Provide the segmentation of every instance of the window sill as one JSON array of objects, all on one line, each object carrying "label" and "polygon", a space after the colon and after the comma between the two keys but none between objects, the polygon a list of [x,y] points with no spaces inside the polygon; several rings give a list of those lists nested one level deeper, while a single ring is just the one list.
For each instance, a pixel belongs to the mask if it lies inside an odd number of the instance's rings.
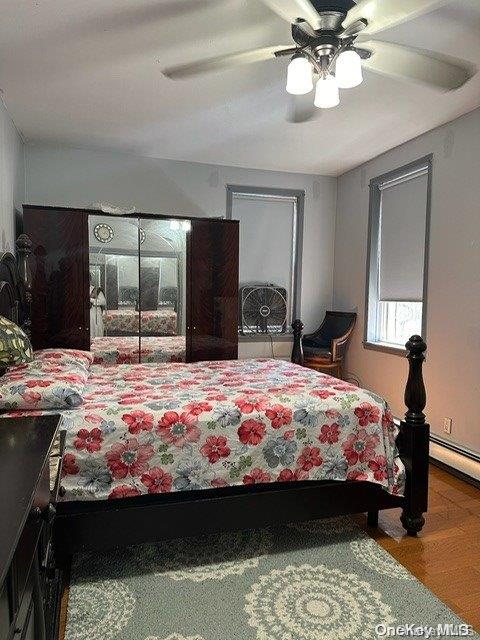
[{"label": "window sill", "polygon": [[293,339],[293,333],[271,334],[240,334],[239,332],[238,337],[239,342],[269,342],[273,339],[273,342],[291,342]]},{"label": "window sill", "polygon": [[363,348],[382,352],[400,356],[405,357],[407,354],[406,348],[387,343],[378,342],[372,343],[374,342],[363,341]]}]

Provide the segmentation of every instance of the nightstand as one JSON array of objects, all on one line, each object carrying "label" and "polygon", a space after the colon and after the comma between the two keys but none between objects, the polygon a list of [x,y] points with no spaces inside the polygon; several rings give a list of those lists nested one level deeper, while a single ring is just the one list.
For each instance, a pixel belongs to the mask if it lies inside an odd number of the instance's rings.
[{"label": "nightstand", "polygon": [[0,419],[0,449],[2,453],[2,464],[0,468],[0,509],[3,516],[0,520],[0,640],[52,640],[56,636],[61,577],[53,562],[51,541],[53,524],[60,481],[64,438],[61,429],[61,415]]}]

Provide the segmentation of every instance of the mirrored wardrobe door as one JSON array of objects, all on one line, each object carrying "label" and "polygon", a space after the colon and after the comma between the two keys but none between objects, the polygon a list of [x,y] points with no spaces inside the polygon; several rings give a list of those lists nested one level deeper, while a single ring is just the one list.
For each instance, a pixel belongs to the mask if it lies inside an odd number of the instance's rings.
[{"label": "mirrored wardrobe door", "polygon": [[159,219],[140,219],[139,237],[140,243],[140,362],[185,362],[185,338],[186,322],[185,307],[186,285],[186,239],[190,225],[190,221]]},{"label": "mirrored wardrobe door", "polygon": [[95,215],[89,215],[90,312],[90,326],[91,348],[95,355],[96,361],[108,364],[139,363],[139,351],[140,319],[139,306],[140,302],[139,253],[139,222],[137,218]]}]

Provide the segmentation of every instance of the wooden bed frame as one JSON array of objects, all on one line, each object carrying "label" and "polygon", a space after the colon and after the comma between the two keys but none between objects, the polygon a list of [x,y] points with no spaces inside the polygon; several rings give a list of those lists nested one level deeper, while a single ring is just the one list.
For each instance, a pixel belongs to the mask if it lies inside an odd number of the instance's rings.
[{"label": "wooden bed frame", "polygon": [[[55,545],[58,558],[64,558],[80,550],[105,550],[110,548],[224,531],[252,528],[362,512],[368,512],[368,525],[377,526],[379,509],[402,508],[401,523],[409,535],[416,535],[422,529],[427,508],[429,443],[429,429],[423,410],[427,401],[422,374],[422,365],[425,358],[426,345],[420,336],[414,336],[406,343],[409,373],[405,389],[406,414],[401,423],[397,444],[400,456],[406,468],[406,489],[404,497],[393,496],[376,484],[357,481],[313,481],[289,483],[277,483],[142,496],[119,500],[68,502],[58,503],[55,524]],[[17,241],[17,263],[11,254],[5,254],[0,260],[0,314],[10,317],[17,311],[20,324],[28,331],[30,326],[31,279],[28,264],[31,243],[23,234]],[[303,355],[301,341],[303,325],[299,319],[293,322],[294,338],[292,362],[303,365]]]}]

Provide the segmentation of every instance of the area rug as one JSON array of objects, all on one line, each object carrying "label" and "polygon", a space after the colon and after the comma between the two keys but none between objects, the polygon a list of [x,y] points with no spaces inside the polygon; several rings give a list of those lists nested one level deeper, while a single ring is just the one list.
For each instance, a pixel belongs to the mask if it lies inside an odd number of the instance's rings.
[{"label": "area rug", "polygon": [[370,640],[383,637],[400,637],[402,625],[433,629],[432,637],[438,636],[438,625],[455,625],[440,628],[453,631],[462,621],[348,518],[343,517],[268,529],[228,533],[202,538],[188,538],[100,554],[79,554],[73,560],[65,640]]}]

